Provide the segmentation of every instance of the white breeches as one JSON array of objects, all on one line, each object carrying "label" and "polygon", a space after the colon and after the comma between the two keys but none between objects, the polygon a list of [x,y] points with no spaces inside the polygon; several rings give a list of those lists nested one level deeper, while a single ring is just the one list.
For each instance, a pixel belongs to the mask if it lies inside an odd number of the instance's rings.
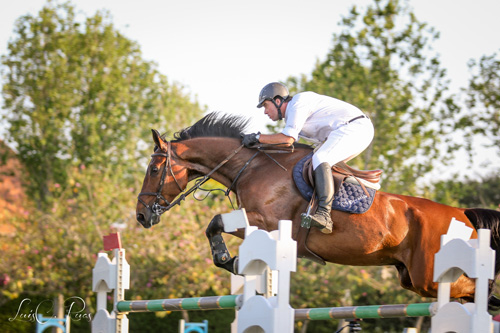
[{"label": "white breeches", "polygon": [[327,162],[332,166],[341,161],[347,161],[358,155],[367,148],[373,139],[374,135],[374,128],[370,119],[366,118],[362,118],[341,126],[330,133],[327,139],[314,154],[312,160],[314,170],[322,163]]}]

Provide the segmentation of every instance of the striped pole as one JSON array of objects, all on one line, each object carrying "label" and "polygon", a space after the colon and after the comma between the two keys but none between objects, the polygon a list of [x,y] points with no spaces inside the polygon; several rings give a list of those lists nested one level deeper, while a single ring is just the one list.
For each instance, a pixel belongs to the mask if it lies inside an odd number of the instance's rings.
[{"label": "striped pole", "polygon": [[[407,317],[430,316],[435,314],[437,310],[437,303],[424,303],[389,305],[357,306],[345,307],[317,308],[295,309],[295,320],[323,320],[361,318],[365,319],[370,318],[384,318]],[[150,300],[120,301],[116,304],[118,312],[149,312],[170,311],[193,310],[206,310],[231,309],[241,305],[242,295],[229,295],[225,296],[218,296],[187,298]]]},{"label": "striped pole", "polygon": [[170,311],[193,310],[205,310],[228,309],[235,308],[238,304],[241,305],[242,295],[229,295],[225,296],[219,296],[201,297],[187,298],[169,299],[147,300],[125,301],[119,301],[117,304],[117,312],[147,312]]},{"label": "striped pole", "polygon": [[299,309],[295,309],[295,320],[303,320],[307,319],[312,320],[350,319],[363,318],[383,318],[406,317],[433,316],[437,311],[437,303],[422,303],[410,304],[388,305],[359,306],[345,307],[319,308]]}]

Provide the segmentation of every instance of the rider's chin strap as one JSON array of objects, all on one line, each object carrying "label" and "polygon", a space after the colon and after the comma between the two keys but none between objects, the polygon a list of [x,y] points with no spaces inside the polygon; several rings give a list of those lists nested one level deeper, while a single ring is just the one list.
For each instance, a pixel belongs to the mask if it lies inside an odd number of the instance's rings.
[{"label": "rider's chin strap", "polygon": [[276,103],[274,99],[272,99],[273,104],[276,106],[278,113],[279,120],[282,120],[283,118],[282,113],[280,107],[283,105],[284,99],[281,100],[279,105]]}]

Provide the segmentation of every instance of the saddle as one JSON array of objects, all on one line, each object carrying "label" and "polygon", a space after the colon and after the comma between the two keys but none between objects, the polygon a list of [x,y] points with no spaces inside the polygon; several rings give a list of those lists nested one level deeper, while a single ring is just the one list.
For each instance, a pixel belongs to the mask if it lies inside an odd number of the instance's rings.
[{"label": "saddle", "polygon": [[[342,161],[332,166],[332,173],[334,181],[334,187],[335,193],[338,193],[343,182],[346,181],[353,184],[359,184],[367,196],[371,196],[367,190],[366,187],[378,190],[380,189],[380,178],[383,171],[381,170],[359,170],[351,167]],[[315,185],[314,181],[313,172],[312,156],[307,155],[308,159],[304,163],[302,170],[303,178],[308,181],[313,189]]]},{"label": "saddle", "polygon": [[[335,194],[332,209],[353,213],[364,213],[369,209],[373,201],[376,191],[380,189],[379,183],[382,170],[373,170],[365,171],[354,169],[342,161],[332,167],[332,174],[334,181],[334,186]],[[314,182],[312,162],[312,152],[298,162],[293,169],[293,178],[298,189],[304,199],[310,202],[314,195]]]},{"label": "saddle", "polygon": [[[366,171],[354,169],[342,161],[332,167],[332,173],[334,181],[335,196],[332,205],[332,209],[358,214],[366,212],[370,207],[373,202],[376,191],[381,188],[379,183],[382,170],[370,170]],[[299,161],[294,167],[293,172],[293,178],[298,189],[304,199],[309,202],[313,212],[318,204],[313,204],[314,188],[314,182],[312,160],[312,152]],[[325,261],[319,256],[310,250],[307,245],[307,239],[309,234],[310,228],[303,220],[295,237],[299,251],[301,257],[306,258],[324,265]]]}]

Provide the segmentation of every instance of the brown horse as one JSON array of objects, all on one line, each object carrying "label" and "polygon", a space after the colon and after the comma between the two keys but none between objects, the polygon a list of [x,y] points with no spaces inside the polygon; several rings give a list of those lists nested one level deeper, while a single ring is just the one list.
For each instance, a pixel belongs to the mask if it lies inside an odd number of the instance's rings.
[{"label": "brown horse", "polygon": [[[268,231],[276,230],[280,219],[293,220],[293,238],[301,238],[306,247],[298,245],[298,256],[310,257],[307,247],[324,261],[347,265],[393,265],[398,269],[401,286],[425,297],[437,297],[437,284],[433,282],[434,255],[440,248],[440,236],[446,233],[452,217],[475,229],[487,228],[492,230],[492,249],[498,250],[500,239],[498,232],[500,221],[500,212],[482,209],[466,209],[452,207],[421,198],[387,193],[377,191],[371,208],[364,214],[352,214],[333,210],[331,216],[334,223],[333,234],[324,234],[313,228],[307,235],[305,242],[300,231],[301,213],[305,212],[308,202],[299,194],[291,175],[293,166],[312,150],[309,146],[297,145],[293,153],[285,154],[265,153],[242,147],[240,136],[248,122],[236,116],[221,116],[211,113],[192,126],[175,134],[175,139],[169,142],[160,137],[159,133],[153,129],[153,138],[156,145],[139,196],[136,211],[137,220],[146,228],[158,223],[161,214],[177,204],[208,178],[214,179],[235,193],[239,207],[246,208],[249,224]],[[218,214],[209,224],[206,233],[209,239],[215,264],[232,272],[237,272],[237,259],[230,257],[221,235],[224,226]],[[451,297],[472,300],[474,293],[474,281],[462,275],[451,287]],[[181,195],[176,201],[172,202],[187,187],[188,182],[199,177],[203,177],[195,186]],[[497,258],[495,276],[500,266]],[[242,237],[243,232],[235,232],[235,236]],[[472,237],[477,238],[475,230]]]}]

